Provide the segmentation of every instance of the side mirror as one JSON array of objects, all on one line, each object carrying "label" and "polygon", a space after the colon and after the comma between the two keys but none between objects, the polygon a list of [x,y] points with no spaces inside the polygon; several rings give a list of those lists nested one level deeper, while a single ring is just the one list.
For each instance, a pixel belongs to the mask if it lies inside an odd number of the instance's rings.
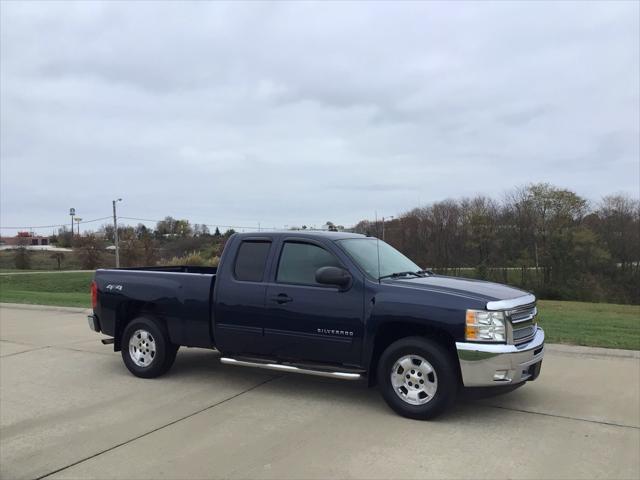
[{"label": "side mirror", "polygon": [[318,269],[315,274],[315,279],[317,283],[329,285],[334,285],[343,288],[349,285],[351,281],[351,275],[344,269],[332,266],[326,266]]}]

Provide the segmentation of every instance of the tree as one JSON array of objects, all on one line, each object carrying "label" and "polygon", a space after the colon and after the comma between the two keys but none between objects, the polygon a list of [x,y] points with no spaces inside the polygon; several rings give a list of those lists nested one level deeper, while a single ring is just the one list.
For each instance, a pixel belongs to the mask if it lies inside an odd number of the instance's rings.
[{"label": "tree", "polygon": [[97,268],[102,264],[105,244],[103,240],[93,233],[88,233],[79,237],[75,236],[74,246],[77,251],[83,269],[92,270]]},{"label": "tree", "polygon": [[114,228],[113,224],[103,224],[98,231],[98,232],[105,240],[111,243],[115,242]]},{"label": "tree", "polygon": [[62,252],[53,252],[50,256],[50,258],[55,259],[57,263],[57,269],[61,271],[61,264],[65,257],[64,253]]},{"label": "tree", "polygon": [[[432,267],[443,273],[472,276],[513,284],[534,292],[541,298],[575,299],[597,301],[607,300],[623,303],[640,302],[640,291],[637,287],[640,279],[640,201],[624,195],[607,196],[592,210],[587,201],[574,192],[542,182],[513,189],[500,201],[481,196],[468,199],[442,201],[410,210],[385,223],[385,240],[423,267]],[[381,221],[362,220],[351,231],[382,237]]]},{"label": "tree", "polygon": [[61,227],[58,231],[56,246],[63,248],[70,248],[72,245],[72,239],[73,237],[72,232],[65,227]]},{"label": "tree", "polygon": [[175,226],[175,230],[174,234],[181,237],[188,237],[193,235],[193,230],[188,220],[184,219],[180,220],[177,220]]},{"label": "tree", "polygon": [[188,220],[184,219],[178,220],[168,215],[165,219],[157,223],[156,228],[156,233],[158,237],[171,236],[178,236],[183,237],[192,236],[193,230]]},{"label": "tree", "polygon": [[139,238],[140,248],[142,256],[142,263],[146,266],[152,266],[156,264],[158,259],[158,252],[156,242],[153,237],[149,232],[147,232]]},{"label": "tree", "polygon": [[149,229],[144,224],[140,223],[138,223],[138,224],[134,229],[134,231],[136,238],[140,239],[146,235],[149,234]]},{"label": "tree", "polygon": [[122,266],[126,267],[141,266],[143,255],[143,250],[142,245],[138,238],[134,229],[128,228],[119,233],[119,243],[120,259]]},{"label": "tree", "polygon": [[334,223],[330,221],[327,221],[325,224],[326,229],[329,231],[338,231],[338,230]]},{"label": "tree", "polygon": [[207,225],[203,224],[194,224],[193,227],[193,235],[196,236],[208,236],[210,235],[210,231]]},{"label": "tree", "polygon": [[623,270],[631,269],[640,259],[640,201],[620,194],[604,197],[595,213],[595,218],[590,219],[592,226],[605,243],[613,258]]},{"label": "tree", "polygon": [[156,231],[157,236],[161,237],[175,234],[176,225],[176,221],[172,216],[167,216],[164,220],[157,222],[155,231]]},{"label": "tree", "polygon": [[25,270],[31,268],[31,253],[27,248],[29,241],[29,239],[25,237],[20,237],[18,240],[17,247],[14,253],[14,264],[17,269]]},{"label": "tree", "polygon": [[529,250],[529,257],[534,259],[536,271],[543,275],[535,275],[542,286],[559,285],[571,275],[575,273],[575,265],[571,264],[569,252],[572,230],[579,225],[587,212],[587,201],[569,190],[561,189],[546,183],[540,183],[517,189],[508,197],[507,206],[511,213],[511,217],[518,229],[520,244]]}]

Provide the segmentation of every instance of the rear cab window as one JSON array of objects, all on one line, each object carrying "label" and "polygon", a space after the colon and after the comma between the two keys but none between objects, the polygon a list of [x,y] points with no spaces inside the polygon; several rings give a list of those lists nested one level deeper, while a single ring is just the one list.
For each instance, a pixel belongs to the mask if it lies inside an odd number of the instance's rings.
[{"label": "rear cab window", "polygon": [[239,247],[234,266],[234,276],[236,280],[255,282],[262,282],[264,278],[265,269],[271,245],[271,241],[256,241],[248,240],[242,242]]}]

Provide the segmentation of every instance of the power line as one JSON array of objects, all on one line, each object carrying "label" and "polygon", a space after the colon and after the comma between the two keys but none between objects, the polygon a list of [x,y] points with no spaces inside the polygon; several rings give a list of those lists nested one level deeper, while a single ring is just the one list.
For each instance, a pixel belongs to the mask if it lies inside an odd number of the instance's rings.
[{"label": "power line", "polygon": [[[228,225],[212,223],[207,224],[194,222],[190,225],[203,225],[209,227],[214,227],[240,229],[272,230],[287,230],[287,228],[269,227],[261,226],[262,221],[255,225]],[[152,219],[133,217],[118,216],[118,219],[132,220],[136,221],[145,222],[152,222],[157,223],[166,221],[163,219],[160,220],[156,219]],[[175,218],[173,220],[179,220],[181,219]]]},{"label": "power line", "polygon": [[[65,227],[69,224],[56,224],[54,225],[28,226],[0,226],[0,229],[11,229],[18,230],[23,229],[27,230],[34,229],[50,228],[61,227]],[[77,222],[81,224],[91,223],[104,220],[112,218],[109,216],[103,217],[95,219]]]},{"label": "power line", "polygon": [[[234,225],[212,224],[207,224],[203,223],[198,225],[203,225],[209,227],[225,228],[242,229],[249,229],[272,230],[280,230],[275,227],[264,227],[256,225],[249,226],[247,225]],[[166,220],[147,219],[143,218],[129,217],[120,216],[117,218],[122,219],[140,221],[153,222],[158,223]],[[197,224],[196,222],[191,225]]]},{"label": "power line", "polygon": [[[207,224],[203,223],[199,225],[218,228],[231,229],[279,230],[282,230],[283,228],[270,227],[260,226],[260,224],[252,225],[235,225],[213,224]],[[69,224],[63,224],[42,225],[34,226],[0,226],[0,229],[7,230],[27,230],[51,228],[67,227]],[[135,217],[118,216],[118,220],[130,220],[144,222],[149,222],[158,223],[166,220],[151,219]],[[112,216],[107,216],[94,219],[80,221],[79,224],[85,224],[94,223],[99,221],[110,220]]]}]

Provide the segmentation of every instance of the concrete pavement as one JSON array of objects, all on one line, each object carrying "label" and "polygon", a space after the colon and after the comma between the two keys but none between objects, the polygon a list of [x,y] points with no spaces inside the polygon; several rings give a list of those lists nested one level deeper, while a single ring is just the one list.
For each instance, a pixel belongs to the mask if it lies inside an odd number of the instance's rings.
[{"label": "concrete pavement", "polygon": [[388,409],[377,392],[355,383],[293,375],[276,375],[253,369],[219,365],[215,352],[181,348],[173,369],[161,379],[143,380],[130,375],[113,349],[98,342],[100,336],[88,330],[82,310],[54,310],[1,306],[0,315],[0,478],[17,478],[393,478],[640,478],[640,358],[637,353],[553,346],[548,349],[540,379],[510,394],[479,401],[458,403],[451,412],[433,423],[403,419]]}]

